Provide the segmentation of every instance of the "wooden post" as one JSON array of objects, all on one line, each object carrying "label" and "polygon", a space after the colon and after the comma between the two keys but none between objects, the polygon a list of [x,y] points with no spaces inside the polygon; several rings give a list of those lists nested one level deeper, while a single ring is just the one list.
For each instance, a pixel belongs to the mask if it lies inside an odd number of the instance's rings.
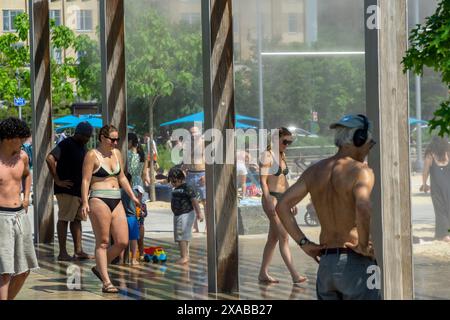
[{"label": "wooden post", "polygon": [[370,154],[369,163],[374,170],[376,182],[373,194],[373,215],[372,227],[377,258],[382,270],[382,286],[384,299],[413,299],[411,212],[409,167],[408,80],[402,69],[401,62],[407,48],[408,25],[407,20],[407,0],[365,0],[366,28],[366,68],[367,114],[373,122],[375,139],[379,142]]},{"label": "wooden post", "polygon": [[104,124],[112,124],[118,128],[120,135],[119,148],[124,156],[126,163],[127,139],[127,121],[126,98],[125,58],[124,27],[124,4],[123,0],[100,0],[100,39],[102,70],[102,111]]},{"label": "wooden post", "polygon": [[45,161],[47,154],[51,151],[53,142],[51,99],[50,66],[50,58],[49,5],[48,0],[29,0],[30,24],[31,66],[31,105],[33,112],[33,177],[34,227],[35,235],[34,239],[35,243],[52,243],[54,238],[53,192],[53,181]]},{"label": "wooden post", "polygon": [[[238,245],[236,171],[235,164],[223,164],[215,163],[206,165],[206,184],[207,196],[206,205],[208,268],[208,282],[209,292],[216,293],[229,293],[238,291]],[[225,129],[234,129],[235,118],[234,97],[233,58],[232,0],[202,0],[203,42],[204,76],[204,96],[205,130],[213,128],[217,129],[222,133],[222,137],[226,137]]]}]

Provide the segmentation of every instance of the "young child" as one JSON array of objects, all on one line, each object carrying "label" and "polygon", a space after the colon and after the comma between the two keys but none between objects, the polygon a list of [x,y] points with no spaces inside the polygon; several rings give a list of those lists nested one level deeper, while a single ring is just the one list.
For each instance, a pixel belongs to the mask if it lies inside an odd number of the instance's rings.
[{"label": "young child", "polygon": [[136,217],[139,223],[139,231],[138,248],[139,252],[140,260],[144,260],[144,240],[145,232],[144,223],[148,213],[147,214],[147,209],[146,204],[143,199],[144,197],[145,191],[142,187],[142,186],[137,185],[133,187],[133,189],[138,199],[140,200],[141,204],[140,208],[136,208]]},{"label": "young child", "polygon": [[180,257],[177,261],[178,264],[185,264],[189,262],[189,242],[192,238],[192,229],[195,219],[198,218],[202,223],[203,217],[199,205],[196,199],[195,191],[185,183],[185,175],[180,168],[172,168],[169,172],[168,179],[174,188],[172,192],[171,208],[174,215],[174,238],[175,242],[178,242],[180,250]]},{"label": "young child", "polygon": [[[122,188],[121,193],[121,197],[123,205],[124,206],[127,218],[129,233],[129,239],[131,256],[131,260],[130,264],[133,266],[139,264],[137,257],[137,245],[140,235],[140,228],[139,223],[136,216],[136,207],[135,205],[126,192]],[[127,174],[128,181],[131,181],[131,175]],[[123,262],[123,252],[121,256]],[[136,191],[133,192],[137,195]],[[124,251],[127,252],[127,250]]]}]

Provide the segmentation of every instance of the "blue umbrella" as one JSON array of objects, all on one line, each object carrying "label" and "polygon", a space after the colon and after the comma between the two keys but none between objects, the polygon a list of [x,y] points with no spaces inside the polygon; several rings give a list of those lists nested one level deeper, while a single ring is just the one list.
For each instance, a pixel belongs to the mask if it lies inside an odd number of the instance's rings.
[{"label": "blue umbrella", "polygon": [[257,127],[253,126],[240,122],[236,121],[236,128],[239,129],[257,129],[255,128]]},{"label": "blue umbrella", "polygon": [[65,129],[76,128],[77,125],[82,122],[86,121],[92,125],[93,127],[97,129],[103,127],[103,121],[101,118],[93,117],[84,117],[80,118],[77,118],[77,120],[63,126],[57,128],[56,131],[58,133],[65,130]]},{"label": "blue umbrella", "polygon": [[53,123],[56,124],[70,124],[79,120],[79,118],[75,116],[71,115],[67,115],[53,120]]},{"label": "blue umbrella", "polygon": [[[159,126],[166,126],[183,123],[198,122],[204,122],[204,112],[200,112],[198,113],[192,114],[178,119],[163,123]],[[238,120],[259,121],[259,119],[241,115],[237,113],[236,118],[236,120]]]},{"label": "blue umbrella", "polygon": [[414,118],[410,117],[409,119],[409,123],[411,127],[412,126],[419,124],[428,124],[428,122],[423,120],[421,120]]}]

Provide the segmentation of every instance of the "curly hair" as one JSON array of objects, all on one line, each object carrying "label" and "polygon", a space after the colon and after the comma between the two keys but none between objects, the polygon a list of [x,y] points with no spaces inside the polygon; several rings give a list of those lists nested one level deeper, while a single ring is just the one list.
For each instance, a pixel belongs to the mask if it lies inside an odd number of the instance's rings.
[{"label": "curly hair", "polygon": [[172,167],[174,168],[171,168],[168,174],[168,181],[171,182],[180,181],[184,181],[185,179],[185,175],[181,168],[177,167]]},{"label": "curly hair", "polygon": [[23,139],[27,138],[31,136],[31,132],[28,126],[25,121],[18,119],[19,118],[10,117],[0,122],[0,140],[20,138]]},{"label": "curly hair", "polygon": [[118,132],[118,130],[115,126],[111,125],[104,125],[100,130],[99,132],[98,139],[101,143],[101,138],[102,136],[108,138],[111,133],[114,132]]}]

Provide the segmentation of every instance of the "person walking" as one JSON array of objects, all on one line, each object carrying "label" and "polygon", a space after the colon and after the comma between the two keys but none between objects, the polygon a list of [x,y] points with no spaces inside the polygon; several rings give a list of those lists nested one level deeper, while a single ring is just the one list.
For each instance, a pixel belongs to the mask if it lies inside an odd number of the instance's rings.
[{"label": "person walking", "polygon": [[[422,177],[423,182],[420,190],[426,193],[430,191],[435,214],[435,238],[445,242],[450,242],[450,236],[449,232],[450,226],[450,161],[448,138],[433,137],[425,153],[424,167]],[[431,188],[427,183],[428,177],[430,177],[430,182]]]},{"label": "person walking", "polygon": [[[289,246],[289,237],[276,212],[275,207],[282,196],[289,186],[287,176],[289,173],[285,157],[285,152],[287,148],[293,141],[292,133],[287,128],[278,128],[276,135],[276,139],[272,136],[272,142],[263,154],[260,169],[260,178],[263,195],[262,196],[262,206],[269,220],[269,231],[265,247],[264,247],[262,263],[260,268],[258,280],[263,283],[276,283],[280,281],[273,278],[269,273],[269,266],[278,242],[281,255],[291,275],[293,284],[299,284],[306,281],[306,277],[300,275],[295,269]],[[276,155],[272,148],[273,143],[278,143],[278,152]],[[297,209],[294,205],[291,210],[292,214],[297,214]]]}]

